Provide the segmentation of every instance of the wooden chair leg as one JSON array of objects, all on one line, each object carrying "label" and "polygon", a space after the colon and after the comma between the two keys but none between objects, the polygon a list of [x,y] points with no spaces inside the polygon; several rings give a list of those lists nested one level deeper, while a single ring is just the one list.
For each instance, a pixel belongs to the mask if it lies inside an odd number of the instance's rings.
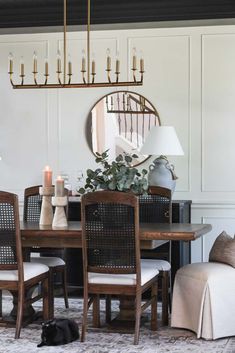
[{"label": "wooden chair leg", "polygon": [[151,330],[156,331],[157,329],[157,302],[158,288],[158,284],[159,283],[155,282],[152,287],[151,294]]},{"label": "wooden chair leg", "polygon": [[16,324],[15,339],[18,339],[20,337],[20,333],[21,329],[23,316],[24,298],[24,288],[21,284],[18,293],[18,298],[17,315]]},{"label": "wooden chair leg", "polygon": [[97,295],[95,295],[93,303],[93,326],[97,328],[101,327],[100,326],[100,297],[97,293]]},{"label": "wooden chair leg", "polygon": [[65,306],[67,308],[69,308],[68,298],[67,283],[67,273],[66,268],[65,266],[62,272],[62,283],[63,291]]},{"label": "wooden chair leg", "polygon": [[0,316],[2,319],[2,290],[0,290]]},{"label": "wooden chair leg", "polygon": [[167,326],[169,322],[168,317],[169,298],[169,275],[168,271],[162,271],[162,324],[163,326]]},{"label": "wooden chair leg", "polygon": [[53,268],[49,268],[49,317],[52,318],[54,317],[54,272]]},{"label": "wooden chair leg", "polygon": [[136,298],[135,319],[135,328],[134,341],[134,345],[138,345],[139,341],[140,322],[141,316],[141,294],[139,293],[137,293]]},{"label": "wooden chair leg", "polygon": [[50,304],[49,299],[49,279],[48,277],[42,281],[42,286],[43,304],[43,320],[45,321],[49,319],[52,319],[49,314],[50,310],[49,309]]},{"label": "wooden chair leg", "polygon": [[110,323],[111,321],[111,295],[108,295],[107,294],[105,303],[106,307],[106,323]]},{"label": "wooden chair leg", "polygon": [[87,328],[87,323],[88,307],[88,293],[86,289],[87,288],[84,288],[84,292],[83,307],[83,316],[82,327],[81,338],[81,342],[83,342],[85,341],[85,337]]}]

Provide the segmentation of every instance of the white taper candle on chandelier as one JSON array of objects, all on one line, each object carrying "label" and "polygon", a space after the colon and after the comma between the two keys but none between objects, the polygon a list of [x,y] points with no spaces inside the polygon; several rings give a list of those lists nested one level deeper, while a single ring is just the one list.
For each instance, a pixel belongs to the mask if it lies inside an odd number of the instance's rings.
[{"label": "white taper candle on chandelier", "polygon": [[13,71],[13,54],[11,53],[10,52],[8,57],[9,61],[9,73],[12,73]]},{"label": "white taper candle on chandelier", "polygon": [[33,56],[33,73],[37,73],[37,55],[36,51],[34,51]]},{"label": "white taper candle on chandelier", "polygon": [[110,53],[110,49],[108,48],[106,52],[107,56],[107,71],[110,71],[111,69],[111,60]]}]

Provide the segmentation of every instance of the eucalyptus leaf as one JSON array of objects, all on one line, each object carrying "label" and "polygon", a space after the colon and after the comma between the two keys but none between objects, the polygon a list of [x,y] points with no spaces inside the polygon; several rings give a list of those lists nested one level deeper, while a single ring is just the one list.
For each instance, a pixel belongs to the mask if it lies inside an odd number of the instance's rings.
[{"label": "eucalyptus leaf", "polygon": [[87,174],[85,187],[78,190],[82,193],[90,191],[100,190],[116,190],[126,192],[132,191],[136,194],[144,194],[148,189],[148,184],[147,175],[148,171],[144,168],[141,172],[136,168],[131,167],[132,158],[137,158],[138,156],[134,154],[131,157],[129,154],[125,153],[118,155],[115,160],[109,162],[108,157],[108,150],[101,153],[96,153],[97,156],[95,160],[99,166],[96,170],[87,169]]}]

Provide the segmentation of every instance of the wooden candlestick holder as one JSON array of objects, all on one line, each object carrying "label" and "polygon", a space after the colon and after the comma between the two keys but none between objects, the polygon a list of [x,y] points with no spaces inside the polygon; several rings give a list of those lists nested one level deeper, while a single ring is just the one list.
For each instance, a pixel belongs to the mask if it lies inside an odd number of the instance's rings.
[{"label": "wooden candlestick holder", "polygon": [[54,228],[66,228],[68,225],[66,216],[65,211],[65,206],[66,206],[68,202],[68,198],[67,196],[63,196],[59,197],[60,196],[55,196],[53,197],[52,198],[52,205],[56,207],[53,219],[52,226]]},{"label": "wooden candlestick holder", "polygon": [[40,195],[42,195],[42,204],[41,208],[40,219],[39,224],[44,226],[45,225],[50,225],[52,224],[53,216],[53,210],[52,206],[51,199],[54,194],[54,187],[52,186],[50,187],[40,187],[39,190]]}]

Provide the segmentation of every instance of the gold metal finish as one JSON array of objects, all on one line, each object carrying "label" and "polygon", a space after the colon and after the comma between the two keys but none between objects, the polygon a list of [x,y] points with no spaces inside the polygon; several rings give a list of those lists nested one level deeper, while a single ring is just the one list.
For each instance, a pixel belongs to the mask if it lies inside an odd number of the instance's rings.
[{"label": "gold metal finish", "polygon": [[[20,85],[13,82],[13,64],[12,53],[9,62],[9,72],[8,72],[11,84],[14,89],[31,89],[54,88],[75,88],[108,87],[135,86],[139,86],[143,85],[144,63],[143,57],[142,59],[141,57],[139,75],[140,73],[140,78],[138,81],[136,75],[137,71],[136,56],[136,49],[133,58],[133,66],[131,70],[133,71],[133,81],[119,81],[120,73],[120,60],[116,59],[116,70],[114,70],[114,79],[112,82],[111,73],[112,70],[111,65],[111,58],[108,53],[106,70],[107,74],[107,82],[95,82],[95,78],[96,74],[95,69],[95,61],[92,61],[92,70],[91,67],[91,49],[90,44],[91,18],[91,1],[87,0],[87,41],[86,46],[87,52],[87,56],[82,58],[82,67],[81,71],[82,75],[82,82],[72,83],[72,62],[69,60],[68,67],[68,74],[67,71],[67,0],[64,0],[63,23],[63,72],[61,69],[61,60],[60,53],[57,59],[57,83],[48,83],[49,77],[48,62],[45,71],[44,76],[45,78],[44,83],[39,83],[37,79],[37,58],[34,58],[33,81],[35,82],[31,84],[25,84],[24,81],[25,74],[24,73],[24,63],[22,66],[20,75],[21,81]],[[63,74],[63,80],[61,80],[61,74]]]},{"label": "gold metal finish", "polygon": [[66,83],[66,71],[67,59],[66,61],[67,53],[67,0],[64,0],[64,76],[63,74],[64,80],[64,86]]}]

